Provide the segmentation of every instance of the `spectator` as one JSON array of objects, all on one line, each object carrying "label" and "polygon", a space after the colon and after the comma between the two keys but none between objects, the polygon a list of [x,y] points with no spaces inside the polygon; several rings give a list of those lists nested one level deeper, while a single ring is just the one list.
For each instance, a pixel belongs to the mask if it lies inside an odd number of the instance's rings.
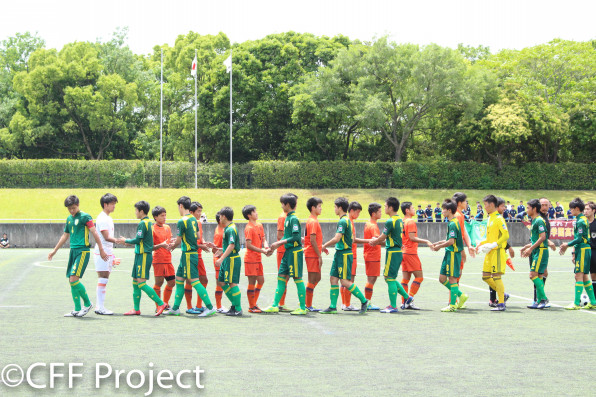
[{"label": "spectator", "polygon": [[475,220],[480,221],[484,220],[483,219],[484,214],[483,210],[482,205],[478,204],[477,207],[477,215],[475,216]]},{"label": "spectator", "polygon": [[557,200],[555,210],[555,215],[556,219],[564,218],[565,217],[563,208]]},{"label": "spectator", "polygon": [[4,249],[5,248],[9,248],[10,246],[10,244],[6,233],[5,232],[0,240],[0,248]]},{"label": "spectator", "polygon": [[433,222],[433,216],[432,218],[433,212],[432,208],[430,204],[428,204],[426,209],[425,212],[427,218],[427,222]]},{"label": "spectator", "polygon": [[512,220],[509,211],[508,206],[505,206],[505,209],[502,215],[506,222],[510,222]]},{"label": "spectator", "polygon": [[513,205],[509,202],[511,201],[507,201],[506,204],[506,208],[509,212],[510,211],[513,209]]},{"label": "spectator", "polygon": [[518,221],[517,216],[517,212],[513,206],[512,207],[509,211],[510,218],[512,222],[516,222]]},{"label": "spectator", "polygon": [[569,220],[573,220],[574,218],[575,217],[571,214],[571,210],[569,208],[567,211],[567,219]]},{"label": "spectator", "polygon": [[418,208],[416,212],[417,217],[417,221],[421,223],[424,222],[425,213],[422,209],[421,205],[418,205]]},{"label": "spectator", "polygon": [[468,201],[466,199],[466,210],[468,217],[468,219],[471,215],[471,208]]},{"label": "spectator", "polygon": [[[517,208],[517,211],[518,215],[522,213],[525,213],[525,205],[524,207],[523,202],[521,199],[520,202]],[[523,216],[522,217],[523,219]]]},{"label": "spectator", "polygon": [[548,214],[549,219],[555,219],[555,210],[552,204],[552,203],[549,205]]},{"label": "spectator", "polygon": [[440,208],[440,203],[437,203],[435,208],[434,210],[435,218],[436,222],[441,222],[442,210],[441,206]]}]

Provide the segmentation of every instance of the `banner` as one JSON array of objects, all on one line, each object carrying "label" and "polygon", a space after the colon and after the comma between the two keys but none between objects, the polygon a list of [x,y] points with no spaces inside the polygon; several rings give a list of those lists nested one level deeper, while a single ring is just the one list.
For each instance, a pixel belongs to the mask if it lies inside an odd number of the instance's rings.
[{"label": "banner", "polygon": [[470,238],[471,244],[472,246],[476,246],[480,242],[485,240],[486,236],[487,220],[480,221],[474,220],[469,221],[471,222],[465,222],[466,230]]},{"label": "banner", "polygon": [[[575,224],[575,220],[555,219],[549,221],[551,227],[550,234],[550,239],[553,240],[557,239],[560,240],[572,240],[574,236],[573,230]],[[529,229],[531,229],[531,222],[522,222]]]}]

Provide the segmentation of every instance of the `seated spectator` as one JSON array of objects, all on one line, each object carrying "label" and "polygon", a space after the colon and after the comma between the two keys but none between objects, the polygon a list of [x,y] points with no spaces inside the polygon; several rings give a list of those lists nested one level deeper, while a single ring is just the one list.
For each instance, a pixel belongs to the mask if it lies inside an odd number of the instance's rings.
[{"label": "seated spectator", "polygon": [[508,206],[506,206],[504,211],[502,215],[506,222],[508,222],[512,221],[509,211],[507,207]]},{"label": "seated spectator", "polygon": [[509,212],[510,218],[512,222],[516,222],[520,220],[517,219],[517,211],[512,207],[510,211]]},{"label": "seated spectator", "polygon": [[442,209],[440,205],[440,203],[437,203],[435,208],[434,210],[435,218],[436,222],[441,222],[442,213]]},{"label": "seated spectator", "polygon": [[418,208],[416,212],[417,217],[417,221],[420,222],[424,222],[425,214],[424,209],[423,211],[421,205],[418,205]]},{"label": "seated spectator", "polygon": [[5,232],[0,240],[0,248],[9,248],[10,246],[10,244],[6,233]]},{"label": "seated spectator", "polygon": [[555,218],[558,219],[564,218],[564,210],[563,208],[557,200],[555,210]]},{"label": "seated spectator", "polygon": [[432,215],[433,213],[432,208],[430,204],[428,204],[426,209],[425,212],[427,218],[427,222],[433,222],[433,218]]},{"label": "seated spectator", "polygon": [[475,220],[480,221],[484,220],[483,219],[483,216],[484,214],[482,206],[479,203],[477,206],[477,215],[475,216]]}]

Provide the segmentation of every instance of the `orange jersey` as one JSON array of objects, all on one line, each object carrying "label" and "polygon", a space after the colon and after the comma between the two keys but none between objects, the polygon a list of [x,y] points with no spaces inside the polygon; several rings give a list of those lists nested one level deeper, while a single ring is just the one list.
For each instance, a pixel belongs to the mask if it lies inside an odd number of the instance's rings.
[{"label": "orange jersey", "polygon": [[404,227],[402,239],[403,254],[417,254],[418,243],[412,242],[410,239],[410,233],[413,232],[415,237],[417,237],[417,228],[416,221],[411,218],[407,219],[404,219]]},{"label": "orange jersey", "polygon": [[218,225],[215,230],[214,235],[214,240],[213,242],[216,247],[221,248],[222,248],[223,238],[224,228],[223,228]]},{"label": "orange jersey", "polygon": [[[353,258],[353,262],[355,263],[357,258],[357,245],[354,241],[352,245]],[[356,237],[356,231],[354,227],[354,223],[352,219],[350,218],[351,225],[353,233],[353,241]]]},{"label": "orange jersey", "polygon": [[[155,223],[152,228],[153,238],[153,242],[154,246],[162,243],[166,241],[170,242],[172,235],[169,225],[165,224],[162,227]],[[165,264],[171,263],[171,252],[166,248],[160,248],[153,251],[153,258],[152,263]]]},{"label": "orange jersey", "polygon": [[311,235],[315,235],[316,240],[316,244],[320,253],[322,250],[322,242],[323,238],[322,234],[322,230],[317,218],[311,216],[307,221],[306,225],[304,247],[304,257],[314,258],[318,257],[313,248],[311,242]]},{"label": "orange jersey", "polygon": [[461,211],[457,210],[455,214],[456,217],[462,233],[462,240],[465,247],[465,243],[467,239],[466,237],[468,236],[467,231],[465,227],[465,217]]},{"label": "orange jersey", "polygon": [[[258,248],[262,248],[265,237],[263,225],[260,223],[253,224],[249,222],[246,224],[244,232],[245,236],[245,240],[251,240],[251,244]],[[248,245],[245,252],[244,259],[245,263],[257,263],[261,262],[261,253],[248,249]]]},{"label": "orange jersey", "polygon": [[[203,242],[203,233],[202,224],[198,219],[197,222],[198,226],[197,237],[197,245],[202,244]],[[200,248],[198,248],[198,258],[202,258],[202,249]]]},{"label": "orange jersey", "polygon": [[[287,215],[285,212],[281,212],[283,213],[279,216],[277,223],[277,229],[278,233],[280,230],[283,234],[284,230],[284,225]],[[278,247],[277,251],[280,253],[281,253],[285,252],[285,248],[284,245],[282,245]]]},{"label": "orange jersey", "polygon": [[[365,261],[372,261],[376,262],[381,260],[381,245],[370,246],[369,244],[364,244],[364,257]],[[378,226],[377,222],[370,221],[366,223],[364,230],[364,239],[369,239],[376,238],[380,236],[380,230]]]}]

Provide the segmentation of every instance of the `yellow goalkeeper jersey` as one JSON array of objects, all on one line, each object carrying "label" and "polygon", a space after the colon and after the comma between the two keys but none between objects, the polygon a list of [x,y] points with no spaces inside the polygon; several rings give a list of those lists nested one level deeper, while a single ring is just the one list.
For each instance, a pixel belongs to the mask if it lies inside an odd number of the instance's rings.
[{"label": "yellow goalkeeper jersey", "polygon": [[482,243],[497,243],[498,248],[504,248],[506,247],[509,236],[508,228],[504,219],[497,211],[495,211],[489,215],[487,222],[487,232],[486,240]]}]

